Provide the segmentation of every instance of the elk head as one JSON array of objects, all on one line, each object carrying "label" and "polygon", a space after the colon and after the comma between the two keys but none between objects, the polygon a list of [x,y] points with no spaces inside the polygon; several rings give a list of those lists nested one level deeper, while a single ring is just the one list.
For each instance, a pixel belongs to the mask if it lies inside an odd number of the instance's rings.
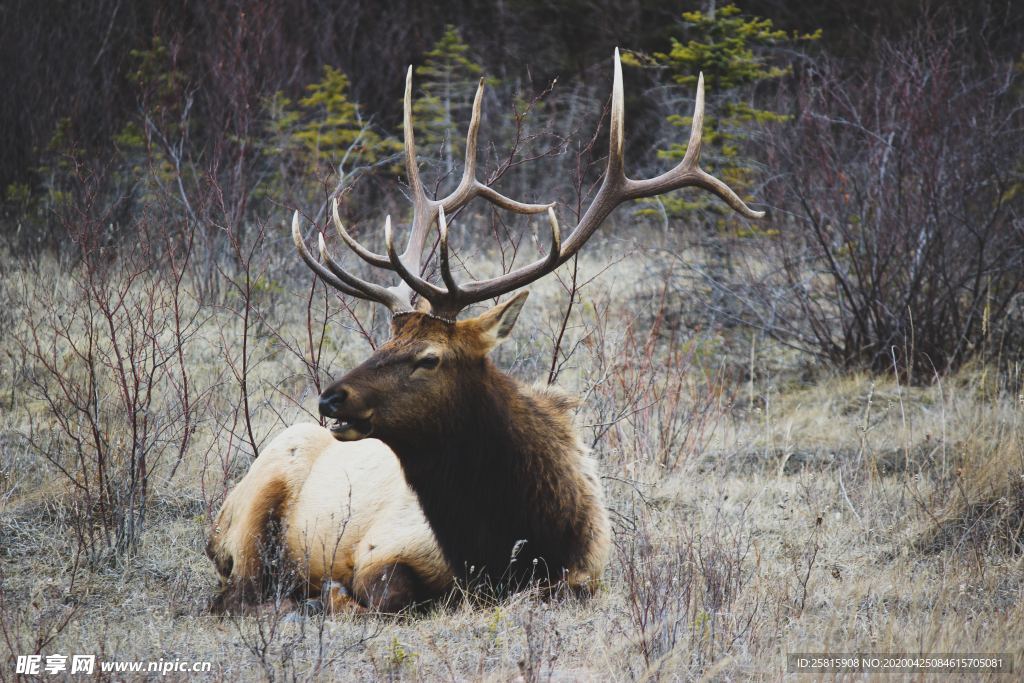
[{"label": "elk head", "polygon": [[[385,305],[393,314],[392,337],[366,361],[324,391],[318,404],[321,415],[337,420],[330,430],[338,440],[352,440],[374,435],[388,441],[421,433],[435,420],[437,407],[452,404],[450,399],[468,385],[491,376],[486,354],[510,332],[526,296],[526,291],[475,318],[457,321],[458,313],[472,304],[503,296],[546,275],[575,255],[614,209],[626,201],[660,195],[684,187],[698,187],[718,196],[737,212],[749,218],[760,218],[764,213],[752,210],[724,183],[699,168],[704,107],[703,75],[699,78],[691,133],[685,157],[672,169],[651,179],[629,179],[624,172],[623,94],[619,50],[615,51],[608,163],[600,189],[578,223],[563,241],[553,204],[525,204],[507,197],[476,179],[476,153],[484,82],[482,78],[473,103],[462,180],[451,194],[438,200],[428,198],[419,175],[412,122],[412,67],[407,74],[404,101],[404,142],[407,174],[415,206],[407,243],[401,254],[396,250],[390,215],[384,225],[386,255],[366,249],[347,232],[340,219],[337,200],[333,204],[333,222],[340,238],[357,256],[374,267],[397,275],[400,281],[390,288],[369,282],[349,272],[328,253],[322,232],[319,236],[320,261],[309,252],[302,236],[298,211],[293,217],[293,239],[302,258],[324,281],[345,294]],[[551,228],[548,253],[537,261],[491,279],[460,283],[452,275],[449,257],[449,238],[446,217],[478,197],[514,213],[546,215]],[[438,229],[440,285],[423,278],[421,259],[427,237],[435,223]],[[413,294],[420,297],[419,307],[412,306]]]},{"label": "elk head", "polygon": [[477,395],[471,387],[487,384],[492,367],[486,358],[490,350],[509,335],[528,293],[524,291],[475,318],[454,322],[423,312],[398,313],[392,320],[392,338],[375,352],[372,357],[325,390],[321,396],[319,408],[321,415],[335,419],[330,429],[335,438],[345,441],[375,436],[387,442],[398,440],[413,442],[417,435],[425,435],[445,426],[438,419],[438,406],[456,409],[461,397]]}]

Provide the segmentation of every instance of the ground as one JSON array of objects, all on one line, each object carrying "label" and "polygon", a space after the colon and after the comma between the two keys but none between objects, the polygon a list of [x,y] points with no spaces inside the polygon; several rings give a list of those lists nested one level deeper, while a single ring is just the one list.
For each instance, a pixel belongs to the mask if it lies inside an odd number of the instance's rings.
[{"label": "ground", "polygon": [[[249,463],[241,424],[231,419],[239,394],[224,360],[238,342],[238,318],[214,307],[188,346],[187,362],[211,397],[182,463],[172,474],[173,450],[154,468],[143,532],[128,550],[106,551],[83,542],[89,517],[66,479],[40,452],[48,413],[35,388],[44,374],[16,351],[26,329],[16,320],[5,332],[9,355],[0,378],[12,391],[0,404],[0,663],[7,681],[18,654],[94,654],[106,660],[210,662],[214,679],[591,680],[777,679],[787,677],[788,653],[1009,653],[1024,667],[1024,552],[1024,409],[1019,372],[996,359],[926,383],[901,377],[839,373],[738,326],[695,324],[700,312],[681,279],[648,277],[658,255],[626,249],[619,258],[583,263],[585,288],[565,336],[557,383],[582,398],[577,421],[599,464],[614,523],[615,547],[602,588],[591,599],[544,600],[527,592],[496,604],[462,601],[406,617],[300,615],[271,607],[247,617],[213,617],[206,609],[218,580],[203,550],[212,509]],[[305,314],[288,282],[270,289],[261,324],[275,324],[281,338],[259,329],[253,340],[253,430],[260,441],[315,408],[315,396],[297,358],[278,342],[306,335]],[[558,280],[550,278],[536,287],[511,342],[498,353],[498,363],[524,381],[546,380],[567,297]],[[336,376],[370,349],[351,327],[333,323],[324,365]],[[25,293],[40,273],[26,268],[11,275]]]}]

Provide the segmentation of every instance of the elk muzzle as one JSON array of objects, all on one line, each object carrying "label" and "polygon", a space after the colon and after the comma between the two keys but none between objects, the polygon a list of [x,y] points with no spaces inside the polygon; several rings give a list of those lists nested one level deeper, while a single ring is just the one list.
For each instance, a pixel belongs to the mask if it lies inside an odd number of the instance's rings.
[{"label": "elk muzzle", "polygon": [[354,441],[368,437],[373,431],[372,419],[374,410],[361,407],[358,395],[348,387],[335,385],[328,388],[321,395],[318,407],[320,415],[335,420],[328,428],[336,440],[343,441]]}]

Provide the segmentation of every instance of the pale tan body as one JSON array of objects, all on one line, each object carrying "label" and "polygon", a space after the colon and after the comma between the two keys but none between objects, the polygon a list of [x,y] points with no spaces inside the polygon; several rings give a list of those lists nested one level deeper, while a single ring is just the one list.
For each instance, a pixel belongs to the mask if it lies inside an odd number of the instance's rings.
[{"label": "pale tan body", "polygon": [[440,595],[451,585],[452,576],[413,492],[408,487],[393,451],[375,438],[345,444],[334,439],[327,429],[314,424],[297,424],[278,434],[253,463],[245,476],[230,492],[219,511],[207,550],[220,569],[225,590],[236,589],[243,598],[263,571],[261,552],[267,522],[279,518],[284,557],[306,583],[309,595],[319,595],[323,584],[333,580],[358,597],[359,587],[375,580],[391,565],[404,564],[414,571],[429,594]]}]

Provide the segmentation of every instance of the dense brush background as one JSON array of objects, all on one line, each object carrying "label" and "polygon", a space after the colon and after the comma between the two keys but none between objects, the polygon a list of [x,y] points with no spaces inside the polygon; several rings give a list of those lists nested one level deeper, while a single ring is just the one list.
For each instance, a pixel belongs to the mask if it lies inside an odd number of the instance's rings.
[{"label": "dense brush background", "polygon": [[[1024,7],[1008,0],[969,3],[751,0],[740,8],[711,1],[289,2],[9,2],[0,11],[0,382],[0,680],[13,679],[15,654],[96,654],[100,659],[209,660],[218,679],[607,680],[780,679],[788,652],[1010,652],[1024,666],[1024,57]],[[577,424],[598,462],[614,521],[615,547],[602,589],[591,601],[545,601],[526,593],[497,604],[451,604],[412,618],[292,615],[271,606],[252,616],[219,618],[207,613],[217,576],[203,551],[210,521],[228,490],[278,430],[297,421],[315,421],[318,390],[369,354],[388,332],[381,311],[326,289],[298,259],[286,228],[294,208],[342,254],[327,221],[327,200],[338,194],[348,226],[373,249],[381,250],[383,217],[409,218],[400,142],[401,98],[406,65],[415,66],[417,138],[426,181],[440,194],[457,182],[473,90],[487,79],[480,174],[511,197],[534,202],[557,200],[562,226],[572,226],[603,172],[612,49],[625,51],[627,173],[643,178],[667,170],[684,151],[698,70],[709,88],[704,164],[770,216],[756,224],[731,216],[718,201],[691,191],[619,209],[576,259],[538,283],[498,363],[522,381],[554,382],[581,398]],[[490,276],[536,258],[547,241],[544,222],[472,205],[452,221],[462,278]]]}]

